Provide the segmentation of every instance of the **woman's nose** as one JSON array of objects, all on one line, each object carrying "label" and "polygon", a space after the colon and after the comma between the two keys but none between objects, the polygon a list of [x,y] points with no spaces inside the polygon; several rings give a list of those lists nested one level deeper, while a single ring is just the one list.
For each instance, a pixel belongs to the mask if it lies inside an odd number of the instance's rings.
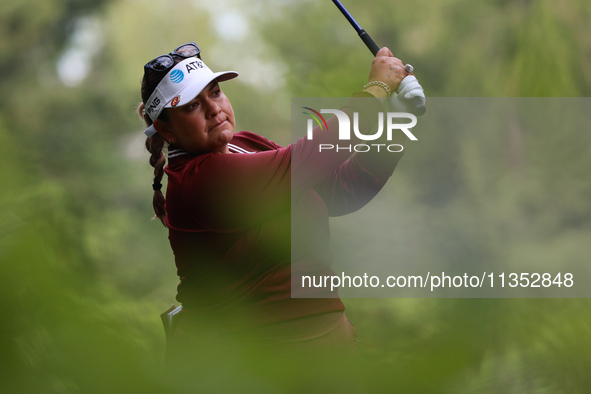
[{"label": "woman's nose", "polygon": [[207,100],[206,108],[207,110],[207,115],[210,117],[214,117],[218,115],[221,111],[221,108],[215,101],[211,100]]}]

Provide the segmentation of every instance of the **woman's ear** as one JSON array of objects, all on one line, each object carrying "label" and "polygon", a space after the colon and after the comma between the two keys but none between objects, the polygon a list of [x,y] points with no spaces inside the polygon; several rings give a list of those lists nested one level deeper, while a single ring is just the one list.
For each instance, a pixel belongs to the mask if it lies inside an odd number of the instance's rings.
[{"label": "woman's ear", "polygon": [[154,127],[159,134],[169,143],[174,142],[175,138],[175,137],[171,130],[167,122],[163,121],[159,119],[155,119],[153,123]]}]

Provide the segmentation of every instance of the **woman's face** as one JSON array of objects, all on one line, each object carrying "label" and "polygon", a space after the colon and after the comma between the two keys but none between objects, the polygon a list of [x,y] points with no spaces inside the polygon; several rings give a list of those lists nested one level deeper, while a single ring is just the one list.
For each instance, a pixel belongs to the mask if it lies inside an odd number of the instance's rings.
[{"label": "woman's face", "polygon": [[194,154],[211,153],[229,153],[228,144],[233,136],[235,125],[234,113],[230,102],[221,90],[218,83],[214,80],[204,88],[202,92],[189,103],[180,107],[167,109],[169,120],[165,122],[160,120],[155,120],[155,127],[162,136],[170,142],[186,151]]}]

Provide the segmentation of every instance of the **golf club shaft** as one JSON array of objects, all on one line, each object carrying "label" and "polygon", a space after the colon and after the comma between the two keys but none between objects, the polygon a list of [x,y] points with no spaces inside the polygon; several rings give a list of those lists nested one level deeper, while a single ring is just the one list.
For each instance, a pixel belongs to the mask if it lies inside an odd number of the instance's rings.
[{"label": "golf club shaft", "polygon": [[333,0],[333,2],[339,9],[357,32],[359,36],[366,45],[375,57],[379,49],[379,48],[368,33],[364,30],[354,18],[342,4],[339,0]]},{"label": "golf club shaft", "polygon": [[[339,0],[333,0],[333,2],[357,32],[359,36],[375,57],[380,49],[370,36],[359,24]],[[413,97],[409,100],[405,100],[408,102],[407,106],[412,110],[410,111],[418,115],[422,115],[426,111],[425,104],[425,99],[423,94],[423,97]]]}]

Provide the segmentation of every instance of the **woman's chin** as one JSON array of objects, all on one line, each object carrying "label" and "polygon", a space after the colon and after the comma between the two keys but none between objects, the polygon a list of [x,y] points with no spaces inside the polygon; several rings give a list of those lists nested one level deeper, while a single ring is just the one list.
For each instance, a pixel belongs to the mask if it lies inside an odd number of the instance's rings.
[{"label": "woman's chin", "polygon": [[229,131],[225,131],[221,132],[216,140],[216,142],[215,146],[212,150],[217,153],[228,153],[229,151],[228,145],[232,139],[233,137],[233,131],[227,130]]},{"label": "woman's chin", "polygon": [[234,130],[230,129],[223,129],[225,130],[221,130],[219,134],[219,141],[225,143],[223,144],[228,144],[232,139],[233,138]]}]

